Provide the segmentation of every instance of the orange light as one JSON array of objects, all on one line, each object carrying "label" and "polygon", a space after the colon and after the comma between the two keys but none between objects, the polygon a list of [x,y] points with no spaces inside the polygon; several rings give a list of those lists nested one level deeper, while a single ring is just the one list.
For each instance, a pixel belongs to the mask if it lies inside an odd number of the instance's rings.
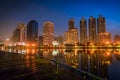
[{"label": "orange light", "polygon": [[35,52],[34,48],[32,51],[33,55]]},{"label": "orange light", "polygon": [[32,46],[35,46],[35,44],[32,44]]},{"label": "orange light", "polygon": [[106,43],[107,44],[109,44],[108,40]]},{"label": "orange light", "polygon": [[28,48],[26,52],[29,53],[30,50]]},{"label": "orange light", "polygon": [[29,45],[30,44],[26,44],[27,48]]},{"label": "orange light", "polygon": [[108,57],[110,54],[108,51],[107,53]]}]

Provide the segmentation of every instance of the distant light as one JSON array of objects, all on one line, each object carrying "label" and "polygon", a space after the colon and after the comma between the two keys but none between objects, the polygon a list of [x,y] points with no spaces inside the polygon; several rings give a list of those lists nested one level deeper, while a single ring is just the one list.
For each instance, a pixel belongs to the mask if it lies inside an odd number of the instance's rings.
[{"label": "distant light", "polygon": [[27,49],[26,52],[29,53],[30,51],[31,50]]},{"label": "distant light", "polygon": [[9,38],[7,38],[6,41],[9,41]]},{"label": "distant light", "polygon": [[27,44],[24,42],[21,44],[25,46]]},{"label": "distant light", "polygon": [[29,44],[26,44],[26,46],[29,46]]},{"label": "distant light", "polygon": [[12,44],[9,44],[9,46],[12,46]]},{"label": "distant light", "polygon": [[4,48],[4,47],[2,47],[1,49],[3,52]]},{"label": "distant light", "polygon": [[53,41],[52,44],[54,46],[58,46],[60,44],[56,41]]},{"label": "distant light", "polygon": [[108,40],[106,43],[107,44],[109,44]]},{"label": "distant light", "polygon": [[107,53],[108,57],[110,54],[108,51]]},{"label": "distant light", "polygon": [[53,50],[52,54],[53,56],[57,56],[58,52],[59,54],[58,50]]},{"label": "distant light", "polygon": [[13,45],[16,46],[15,42]]},{"label": "distant light", "polygon": [[33,55],[35,52],[34,48],[32,51]]},{"label": "distant light", "polygon": [[35,46],[35,44],[32,44],[32,46]]}]

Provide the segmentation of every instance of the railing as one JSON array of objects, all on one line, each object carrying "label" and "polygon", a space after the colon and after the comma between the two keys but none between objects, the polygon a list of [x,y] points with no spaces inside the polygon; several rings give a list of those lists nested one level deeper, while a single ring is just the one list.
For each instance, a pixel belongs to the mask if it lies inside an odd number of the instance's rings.
[{"label": "railing", "polygon": [[73,72],[75,72],[86,75],[87,77],[88,75],[88,79],[92,80],[91,79],[95,80],[93,79],[98,80],[103,80],[103,78],[96,76],[88,72],[78,69],[76,69],[64,64],[55,60],[50,60],[52,59],[44,58],[50,61],[55,62],[55,64],[59,64],[58,65],[68,69],[72,71]]}]

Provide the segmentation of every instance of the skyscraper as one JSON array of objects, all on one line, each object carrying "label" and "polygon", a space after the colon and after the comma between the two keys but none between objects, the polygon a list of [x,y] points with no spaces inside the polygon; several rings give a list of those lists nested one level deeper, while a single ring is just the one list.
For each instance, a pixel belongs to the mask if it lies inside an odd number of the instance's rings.
[{"label": "skyscraper", "polygon": [[79,42],[78,37],[78,29],[76,28],[70,30],[71,43],[74,43],[75,44]]},{"label": "skyscraper", "polygon": [[18,29],[16,28],[13,32],[13,38],[12,36],[13,42],[20,42],[20,29]]},{"label": "skyscraper", "polygon": [[85,19],[84,18],[83,16],[82,19],[80,21],[80,42],[87,42],[87,23]]},{"label": "skyscraper", "polygon": [[70,30],[74,28],[74,19],[72,17],[68,22],[68,30]]},{"label": "skyscraper", "polygon": [[78,29],[76,28],[72,29],[70,31],[66,31],[64,35],[64,43],[67,44],[73,44],[78,43],[79,39],[78,41]]},{"label": "skyscraper", "polygon": [[38,25],[37,21],[33,20],[32,20],[28,23],[27,28],[27,42],[34,43],[36,43],[38,40]]},{"label": "skyscraper", "polygon": [[96,19],[91,16],[89,20],[89,41],[91,42],[95,42],[96,40]]},{"label": "skyscraper", "polygon": [[44,22],[43,27],[43,45],[52,45],[52,41],[54,40],[54,23],[50,22]]},{"label": "skyscraper", "polygon": [[64,37],[64,43],[67,44],[73,44],[78,43],[79,39],[78,41],[78,29],[74,27],[74,19],[72,17],[68,22],[68,31],[65,32]]},{"label": "skyscraper", "polygon": [[21,23],[19,24],[18,25],[18,29],[20,29],[20,42],[25,42],[26,40],[26,25],[22,23]]},{"label": "skyscraper", "polygon": [[26,29],[24,28],[26,28],[25,24],[21,23],[19,24],[18,24],[16,29],[14,30],[13,35],[13,41],[16,42],[25,42],[26,40],[26,32],[25,34]]},{"label": "skyscraper", "polygon": [[97,34],[101,33],[102,31],[102,33],[106,32],[106,31],[105,18],[103,17],[101,16],[103,15],[99,15],[99,18],[97,20]]}]

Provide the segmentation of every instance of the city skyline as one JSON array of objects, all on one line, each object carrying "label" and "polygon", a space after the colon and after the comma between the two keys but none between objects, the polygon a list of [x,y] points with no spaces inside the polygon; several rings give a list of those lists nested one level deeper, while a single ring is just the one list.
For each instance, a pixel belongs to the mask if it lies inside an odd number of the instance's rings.
[{"label": "city skyline", "polygon": [[[86,1],[80,0],[72,1],[74,0],[65,0],[63,4],[63,0],[58,1],[54,0],[51,1],[47,0],[44,1],[40,0],[41,1],[37,0],[11,0],[13,1],[5,0],[1,0],[0,3],[1,5],[0,9],[2,12],[0,16],[1,17],[0,22],[1,20],[0,29],[0,38],[3,39],[10,38],[12,35],[13,30],[15,29],[18,23],[23,23],[28,24],[29,21],[33,19],[39,22],[39,35],[43,34],[42,33],[42,24],[47,21],[52,21],[55,25],[55,34],[58,35],[64,35],[64,33],[68,28],[68,21],[70,18],[74,18],[75,27],[77,27],[79,31],[79,22],[83,15],[87,22],[88,22],[89,17],[92,16],[97,19],[100,13],[102,15],[106,18],[106,31],[111,33],[112,35],[112,36],[117,34],[118,36],[119,34],[120,18],[118,17],[120,12],[119,9],[119,1],[114,1],[112,0],[108,2],[108,0],[97,1],[93,0]],[[87,25],[88,27],[88,24]]]}]

